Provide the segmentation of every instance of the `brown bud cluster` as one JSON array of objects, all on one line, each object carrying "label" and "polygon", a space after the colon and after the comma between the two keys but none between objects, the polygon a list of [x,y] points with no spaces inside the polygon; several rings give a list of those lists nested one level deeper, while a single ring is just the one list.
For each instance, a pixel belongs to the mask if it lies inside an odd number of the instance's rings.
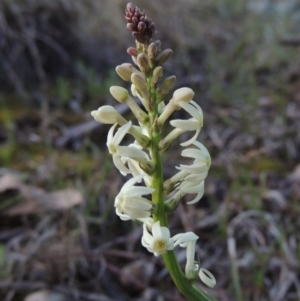
[{"label": "brown bud cluster", "polygon": [[155,23],[142,12],[139,8],[134,6],[132,3],[128,3],[126,7],[125,13],[125,17],[127,21],[127,29],[128,29],[133,32],[132,33],[133,37],[139,42],[143,44],[149,44],[155,31]]}]

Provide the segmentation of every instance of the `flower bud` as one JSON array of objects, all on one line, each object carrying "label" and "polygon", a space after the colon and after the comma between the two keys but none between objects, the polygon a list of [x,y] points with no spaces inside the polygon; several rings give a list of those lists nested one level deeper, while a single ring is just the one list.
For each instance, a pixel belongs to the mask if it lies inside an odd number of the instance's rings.
[{"label": "flower bud", "polygon": [[177,89],[173,94],[173,99],[174,103],[178,106],[178,102],[181,101],[187,102],[187,103],[191,101],[194,96],[194,94],[193,90],[189,88],[183,87],[184,88]]},{"label": "flower bud", "polygon": [[173,53],[174,52],[170,49],[166,49],[160,53],[156,58],[156,61],[157,65],[162,65],[168,60],[169,60]]},{"label": "flower bud", "polygon": [[149,61],[149,65],[152,69],[154,67],[155,63],[155,59],[158,51],[157,46],[155,43],[151,43],[148,47],[147,52]]},{"label": "flower bud", "polygon": [[138,97],[138,93],[134,84],[132,84],[131,87],[131,92],[134,97]]},{"label": "flower bud", "polygon": [[167,94],[168,94],[175,84],[176,80],[176,76],[168,76],[164,81],[162,85],[159,89],[158,94],[159,92],[159,97],[162,101],[164,99]]},{"label": "flower bud", "polygon": [[149,64],[147,56],[143,53],[140,53],[137,57],[137,62],[140,69],[143,73],[147,73],[149,69]]},{"label": "flower bud", "polygon": [[140,74],[134,73],[131,76],[131,80],[132,82],[135,86],[140,95],[146,100],[148,100],[150,99],[150,95],[146,85],[146,81],[145,80]]},{"label": "flower bud", "polygon": [[117,123],[121,125],[122,125],[128,122],[111,106],[106,105],[101,107],[96,110],[92,111],[91,114],[97,122],[103,123],[106,124],[112,124]]},{"label": "flower bud", "polygon": [[151,43],[148,47],[147,52],[149,60],[150,59],[152,59],[156,57],[157,49],[155,43]]},{"label": "flower bud", "polygon": [[133,71],[129,68],[130,67],[124,64],[121,65],[117,66],[115,70],[116,70],[116,72],[122,79],[126,81],[130,81],[131,76],[132,72]]},{"label": "flower bud", "polygon": [[110,88],[110,92],[113,97],[119,102],[122,103],[126,102],[126,101],[129,96],[129,95],[128,91],[124,88],[117,86],[113,86],[111,87]]},{"label": "flower bud", "polygon": [[129,47],[127,50],[127,53],[132,56],[136,57],[138,54],[138,53],[137,49],[133,47]]},{"label": "flower bud", "polygon": [[145,90],[143,89],[147,88],[146,86],[146,82],[144,78],[139,74],[135,73],[134,72],[131,76],[131,80],[134,85],[135,85],[136,89],[141,90]]},{"label": "flower bud", "polygon": [[163,75],[163,68],[160,66],[159,66],[155,68],[153,72],[153,76],[152,80],[155,85]]},{"label": "flower bud", "polygon": [[141,75],[143,74],[139,71],[139,70],[132,66],[132,64],[128,63],[124,63],[116,67],[116,71],[119,76],[124,80],[126,81],[130,81],[132,73],[137,73]]}]

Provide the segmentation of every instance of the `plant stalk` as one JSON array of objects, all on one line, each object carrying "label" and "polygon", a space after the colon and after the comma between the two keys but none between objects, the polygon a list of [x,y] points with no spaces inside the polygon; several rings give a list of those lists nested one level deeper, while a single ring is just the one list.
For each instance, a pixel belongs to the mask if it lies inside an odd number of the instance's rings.
[{"label": "plant stalk", "polygon": [[[155,167],[155,170],[153,176],[152,186],[155,190],[152,196],[152,200],[156,205],[156,211],[154,215],[154,221],[160,221],[160,226],[168,227],[167,217],[165,213],[164,204],[164,196],[163,185],[164,181],[163,174],[163,163],[162,156],[159,151],[159,144],[161,140],[161,136],[160,129],[156,127],[156,121],[158,117],[157,90],[152,84],[152,79],[150,76],[147,82],[149,91],[152,99],[152,106],[153,110],[150,114],[150,123],[149,130],[152,143],[151,148],[151,153],[152,161]],[[180,292],[190,301],[217,301],[216,299],[209,296],[195,287],[190,280],[186,278],[176,258],[173,250],[162,255],[163,260],[170,275]]]}]

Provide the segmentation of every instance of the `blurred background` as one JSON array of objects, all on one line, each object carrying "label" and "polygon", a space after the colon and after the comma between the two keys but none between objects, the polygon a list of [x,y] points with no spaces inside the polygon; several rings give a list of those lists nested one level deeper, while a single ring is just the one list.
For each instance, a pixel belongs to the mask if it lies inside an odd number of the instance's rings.
[{"label": "blurred background", "polygon": [[[111,85],[127,86],[114,72],[116,65],[131,61],[125,50],[135,43],[126,27],[124,12],[127,0],[0,0],[0,301],[64,301],[68,300],[97,301],[123,300],[146,301],[184,301],[172,282],[161,261],[141,246],[142,227],[134,223],[120,221],[113,209],[114,198],[125,181],[116,170],[106,149],[107,126],[98,124],[91,119],[90,112],[105,104],[117,105],[108,92]],[[162,48],[173,48],[173,57],[165,64],[164,75],[177,75],[176,88],[188,86],[195,90],[195,99],[204,111],[204,126],[199,139],[211,152],[212,162],[203,199],[194,206],[187,206],[184,201],[170,218],[171,234],[193,230],[199,237],[197,253],[203,266],[215,275],[218,285],[212,290],[198,282],[196,284],[221,301],[284,301],[300,301],[300,12],[300,3],[295,0],[163,0],[137,0],[133,4],[143,9],[156,24],[157,32],[153,38],[162,40]],[[165,171],[166,178],[170,177],[181,160],[177,145],[170,149]],[[178,260],[185,266],[185,250],[177,250]],[[131,113],[125,110],[121,112],[129,119]]]}]

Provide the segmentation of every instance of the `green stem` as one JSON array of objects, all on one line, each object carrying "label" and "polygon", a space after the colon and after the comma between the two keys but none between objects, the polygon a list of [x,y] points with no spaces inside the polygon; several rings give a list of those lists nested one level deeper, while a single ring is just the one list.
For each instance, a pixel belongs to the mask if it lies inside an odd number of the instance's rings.
[{"label": "green stem", "polygon": [[[156,128],[156,120],[158,116],[158,109],[156,100],[157,92],[155,88],[151,85],[152,79],[148,78],[148,86],[152,99],[152,106],[153,110],[150,114],[150,134],[152,142],[151,147],[151,155],[155,168],[153,176],[152,187],[156,189],[152,196],[152,200],[156,205],[156,211],[154,215],[154,221],[160,221],[160,226],[168,227],[167,217],[165,213],[164,204],[163,177],[163,166],[162,157],[159,151],[159,143],[161,139],[160,129]],[[175,284],[181,293],[190,301],[217,301],[217,300],[209,296],[195,287],[185,276],[176,259],[174,251],[169,251],[161,256]]]},{"label": "green stem", "polygon": [[162,255],[165,264],[168,270],[168,271],[172,278],[179,291],[190,301],[217,301],[216,299],[212,297],[201,291],[197,288],[186,278],[179,265],[175,256],[174,251],[170,251]]}]

